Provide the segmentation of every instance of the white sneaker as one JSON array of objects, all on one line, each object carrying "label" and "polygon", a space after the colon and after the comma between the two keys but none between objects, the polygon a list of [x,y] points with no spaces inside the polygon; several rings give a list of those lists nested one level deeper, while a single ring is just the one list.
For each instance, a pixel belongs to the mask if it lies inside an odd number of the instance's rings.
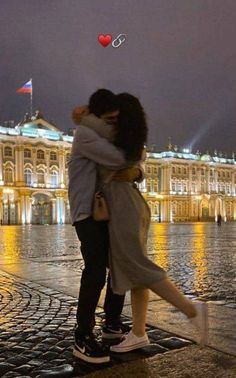
[{"label": "white sneaker", "polygon": [[147,334],[141,337],[138,337],[133,334],[132,329],[130,332],[125,335],[124,334],[124,339],[118,344],[110,347],[110,350],[113,352],[121,353],[130,351],[146,346],[150,344]]},{"label": "white sneaker", "polygon": [[195,302],[194,305],[197,312],[197,315],[193,318],[190,319],[190,320],[194,326],[198,329],[199,333],[198,343],[199,343],[201,347],[202,347],[207,344],[208,340],[208,307],[207,303],[203,302]]}]

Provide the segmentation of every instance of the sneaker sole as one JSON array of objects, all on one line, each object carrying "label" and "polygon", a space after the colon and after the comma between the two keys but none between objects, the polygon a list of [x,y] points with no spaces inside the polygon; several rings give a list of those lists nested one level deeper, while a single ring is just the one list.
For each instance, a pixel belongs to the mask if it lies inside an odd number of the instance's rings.
[{"label": "sneaker sole", "polygon": [[86,362],[97,364],[99,364],[106,363],[110,361],[110,357],[109,356],[103,357],[90,357],[84,354],[79,351],[74,347],[73,350],[73,355],[78,358]]},{"label": "sneaker sole", "polygon": [[130,346],[124,347],[112,346],[110,349],[111,352],[119,353],[123,353],[127,352],[144,347],[150,345],[150,342],[148,341],[144,341],[142,342],[141,342],[137,344]]}]

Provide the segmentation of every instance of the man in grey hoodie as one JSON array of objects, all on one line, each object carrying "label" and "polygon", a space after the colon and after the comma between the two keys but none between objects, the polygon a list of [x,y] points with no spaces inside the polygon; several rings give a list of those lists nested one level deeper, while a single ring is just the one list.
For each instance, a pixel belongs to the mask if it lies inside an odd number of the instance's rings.
[{"label": "man in grey hoodie", "polygon": [[[69,180],[69,195],[72,223],[75,227],[79,239],[81,243],[81,252],[85,263],[85,267],[82,274],[77,313],[77,327],[75,335],[74,355],[87,362],[94,363],[101,363],[108,362],[110,358],[95,339],[93,333],[95,322],[95,310],[106,279],[106,268],[108,264],[109,237],[107,221],[97,222],[92,218],[92,207],[96,186],[97,164],[105,164],[109,161],[111,170],[120,170],[125,164],[125,158],[123,152],[117,148],[105,138],[101,138],[94,130],[79,124],[75,132],[72,148],[71,157],[68,164]],[[124,296],[113,294],[109,276],[107,286],[104,308],[106,318],[103,330],[103,337],[108,339],[121,337],[125,330],[121,322],[120,317],[124,302]],[[116,97],[113,93],[105,89],[101,89],[94,93],[89,99],[89,112],[107,123],[113,123],[119,113]],[[73,113],[74,122],[78,123],[75,109]]]}]

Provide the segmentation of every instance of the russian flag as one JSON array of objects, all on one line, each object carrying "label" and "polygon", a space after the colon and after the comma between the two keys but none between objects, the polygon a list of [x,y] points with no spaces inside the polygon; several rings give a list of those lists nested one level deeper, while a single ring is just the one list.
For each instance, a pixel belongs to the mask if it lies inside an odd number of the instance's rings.
[{"label": "russian flag", "polygon": [[32,94],[33,89],[32,84],[32,79],[29,80],[29,81],[24,84],[21,88],[17,89],[17,92],[20,93],[28,93]]}]

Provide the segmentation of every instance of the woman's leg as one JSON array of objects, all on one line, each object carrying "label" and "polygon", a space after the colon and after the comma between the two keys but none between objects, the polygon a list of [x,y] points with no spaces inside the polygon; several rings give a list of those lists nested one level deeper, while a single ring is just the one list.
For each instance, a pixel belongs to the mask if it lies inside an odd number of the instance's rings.
[{"label": "woman's leg", "polygon": [[189,318],[191,318],[195,317],[197,313],[195,307],[192,302],[187,297],[183,295],[177,287],[167,278],[163,279],[150,286],[150,289],[158,295],[177,308],[182,312]]},{"label": "woman's leg", "polygon": [[144,336],[145,334],[146,317],[148,305],[149,295],[149,290],[147,289],[140,288],[136,288],[131,290],[131,297],[132,313],[132,317],[133,325],[132,330],[135,336],[140,337]]}]

